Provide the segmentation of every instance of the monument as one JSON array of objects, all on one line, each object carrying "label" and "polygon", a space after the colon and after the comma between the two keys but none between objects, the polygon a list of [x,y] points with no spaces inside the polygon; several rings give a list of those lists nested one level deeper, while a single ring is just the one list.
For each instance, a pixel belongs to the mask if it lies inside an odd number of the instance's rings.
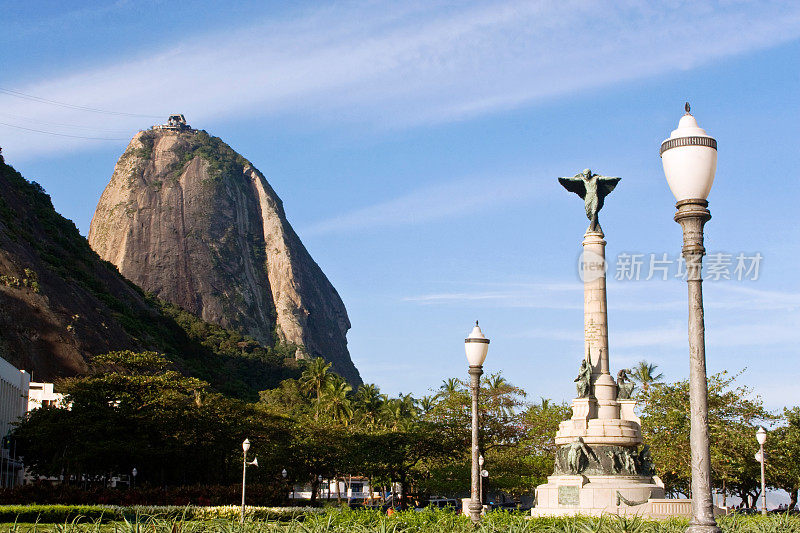
[{"label": "monument", "polygon": [[572,401],[572,418],[561,423],[555,438],[558,449],[555,460],[555,470],[546,483],[536,488],[535,506],[530,513],[534,516],[624,514],[636,514],[652,517],[690,515],[690,500],[665,499],[664,483],[655,475],[648,446],[642,446],[640,420],[635,412],[636,400],[632,398],[633,386],[625,369],[620,370],[615,381],[610,372],[607,317],[605,248],[604,233],[597,218],[606,198],[614,189],[621,178],[601,176],[587,169],[573,177],[563,177],[558,180],[568,191],[576,193],[583,199],[590,224],[584,236],[581,272],[584,285],[584,355],[576,380],[577,397]]}]

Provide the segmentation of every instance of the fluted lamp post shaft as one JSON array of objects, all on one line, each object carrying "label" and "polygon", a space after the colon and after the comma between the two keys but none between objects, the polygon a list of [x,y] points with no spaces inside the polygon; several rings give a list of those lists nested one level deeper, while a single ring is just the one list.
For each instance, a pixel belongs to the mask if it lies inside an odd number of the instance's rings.
[{"label": "fluted lamp post shaft", "polygon": [[697,123],[686,103],[686,113],[680,120],[678,128],[662,143],[660,151],[665,174],[670,188],[677,201],[675,219],[683,229],[683,245],[682,252],[686,265],[688,292],[688,334],[690,357],[690,425],[692,516],[687,532],[694,533],[722,533],[714,520],[710,465],[707,374],[706,369],[704,315],[702,287],[702,258],[705,253],[703,232],[705,223],[711,218],[707,200],[715,175],[717,156],[717,143]]},{"label": "fluted lamp post shaft", "polygon": [[247,453],[250,447],[250,443],[249,439],[245,439],[242,444],[243,454],[243,464],[242,487],[242,496],[240,518],[240,523],[244,524],[245,516],[245,497],[247,460]]},{"label": "fluted lamp post shaft", "polygon": [[469,336],[465,340],[465,350],[469,365],[470,385],[472,400],[471,445],[471,479],[470,502],[468,507],[470,518],[475,526],[481,521],[482,504],[479,499],[480,468],[479,461],[479,415],[478,408],[479,400],[480,378],[483,372],[482,365],[485,360],[488,350],[489,339],[485,338],[476,320],[476,324]]},{"label": "fluted lamp post shaft", "polygon": [[761,485],[762,515],[766,516],[767,514],[766,492],[765,473],[765,459],[764,445],[766,441],[767,435],[766,431],[763,427],[759,427],[756,436],[757,441],[759,444],[759,451],[758,458],[760,463],[761,477]]}]

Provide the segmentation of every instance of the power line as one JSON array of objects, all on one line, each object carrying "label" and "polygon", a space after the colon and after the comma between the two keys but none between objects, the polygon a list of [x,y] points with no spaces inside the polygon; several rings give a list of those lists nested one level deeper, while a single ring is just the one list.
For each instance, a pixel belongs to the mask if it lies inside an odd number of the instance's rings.
[{"label": "power line", "polygon": [[142,114],[119,112],[105,110],[61,102],[50,100],[32,95],[13,90],[0,87],[0,93],[4,93],[19,98],[51,105],[97,113],[121,116],[141,117],[150,118],[162,118],[158,116]]},{"label": "power line", "polygon": [[114,129],[98,128],[91,126],[63,123],[45,121],[24,116],[0,112],[0,117],[23,120],[27,123],[32,122],[49,126],[56,126],[70,128],[74,128],[93,131],[94,132],[103,132],[117,134],[123,134],[128,133],[131,129]]},{"label": "power line", "polygon": [[54,132],[47,131],[24,127],[8,123],[0,122],[0,125],[2,125],[27,131],[57,136],[73,138],[94,140],[115,141],[125,141],[130,139],[124,138],[114,138],[94,137],[74,135]]}]

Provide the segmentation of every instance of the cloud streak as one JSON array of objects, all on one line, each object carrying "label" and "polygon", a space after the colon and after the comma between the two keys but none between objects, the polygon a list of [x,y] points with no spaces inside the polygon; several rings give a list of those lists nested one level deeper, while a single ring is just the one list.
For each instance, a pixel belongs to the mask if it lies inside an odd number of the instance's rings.
[{"label": "cloud streak", "polygon": [[[800,4],[781,2],[676,2],[665,6],[639,1],[609,3],[574,0],[561,2],[441,4],[424,2],[396,5],[377,2],[347,3],[295,13],[292,17],[209,35],[194,35],[179,43],[141,56],[12,88],[44,98],[99,108],[159,115],[181,110],[198,125],[247,115],[288,116],[314,124],[353,122],[372,128],[391,128],[454,121],[516,107],[558,95],[695,66],[723,57],[785,42],[800,37]],[[26,117],[31,124],[46,121],[108,129],[107,117],[0,95],[0,110]],[[93,140],[47,137],[0,125],[0,141],[9,154],[20,156],[76,150],[92,145]],[[116,117],[113,128],[140,129],[150,124],[140,119]]]},{"label": "cloud streak", "polygon": [[494,178],[489,180],[485,179],[472,179],[460,180],[427,186],[396,198],[354,210],[313,224],[298,232],[306,238],[334,233],[346,233],[356,230],[372,229],[413,225],[487,210],[497,206],[529,201],[532,197],[541,198],[551,189],[542,190],[541,184],[531,178],[500,180]]}]

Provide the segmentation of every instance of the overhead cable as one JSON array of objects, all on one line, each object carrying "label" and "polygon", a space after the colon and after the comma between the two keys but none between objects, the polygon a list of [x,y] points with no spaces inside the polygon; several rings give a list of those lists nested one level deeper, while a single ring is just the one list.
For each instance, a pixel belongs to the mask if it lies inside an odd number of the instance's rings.
[{"label": "overhead cable", "polygon": [[94,132],[100,132],[116,134],[124,134],[130,131],[130,128],[124,129],[113,129],[99,128],[92,126],[64,123],[44,121],[39,119],[31,118],[26,116],[0,112],[0,117],[10,118],[23,121],[26,123],[36,123],[42,125],[87,130]]},{"label": "overhead cable", "polygon": [[8,95],[27,100],[73,109],[97,113],[121,116],[141,117],[150,118],[162,118],[159,116],[142,114],[119,112],[100,109],[77,105],[51,100],[28,94],[13,90],[0,87],[0,92]]},{"label": "overhead cable", "polygon": [[75,135],[68,134],[48,131],[35,129],[2,122],[0,122],[0,125],[27,131],[57,136],[81,139],[112,141],[127,141],[127,138],[115,138],[95,137]]}]

